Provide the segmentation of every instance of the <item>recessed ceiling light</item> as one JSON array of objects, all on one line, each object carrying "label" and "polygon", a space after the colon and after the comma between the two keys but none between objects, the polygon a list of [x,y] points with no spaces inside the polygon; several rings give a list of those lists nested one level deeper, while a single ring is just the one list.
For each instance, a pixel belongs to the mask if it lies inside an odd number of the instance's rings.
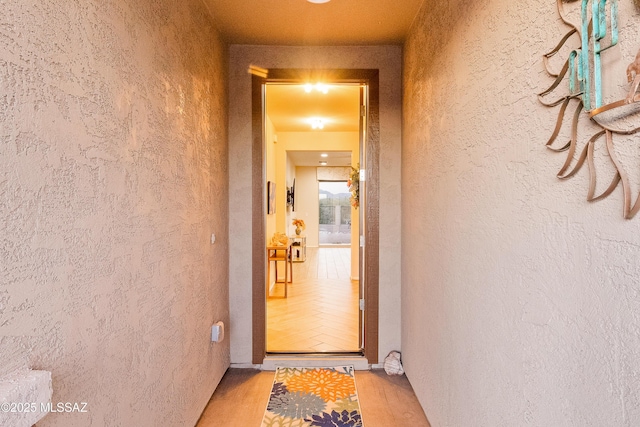
[{"label": "recessed ceiling light", "polygon": [[328,154],[326,153],[323,153],[322,152],[321,157],[325,158],[328,157]]},{"label": "recessed ceiling light", "polygon": [[323,129],[324,127],[324,120],[320,118],[314,118],[310,120],[312,128],[313,129]]},{"label": "recessed ceiling light", "polygon": [[329,90],[329,86],[326,84],[319,82],[315,84],[315,85],[311,83],[307,83],[303,85],[305,93],[310,93],[312,92],[314,88],[319,92],[324,93],[322,94],[327,94]]},{"label": "recessed ceiling light", "polygon": [[323,94],[327,94],[328,92],[328,87],[326,84],[318,83],[317,83],[315,87],[316,87],[316,90],[323,93]]},{"label": "recessed ceiling light", "polygon": [[321,161],[318,163],[322,166],[326,166],[327,165],[327,161]]},{"label": "recessed ceiling light", "polygon": [[330,1],[331,0],[307,0],[308,2],[318,4],[326,3]]}]

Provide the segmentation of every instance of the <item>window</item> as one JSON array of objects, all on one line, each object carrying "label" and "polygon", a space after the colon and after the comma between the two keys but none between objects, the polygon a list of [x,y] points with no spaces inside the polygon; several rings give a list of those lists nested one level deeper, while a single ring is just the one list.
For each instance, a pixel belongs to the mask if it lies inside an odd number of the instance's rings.
[{"label": "window", "polygon": [[342,244],[351,245],[351,210],[350,199],[351,195],[346,181],[319,181],[319,243],[327,245]]}]

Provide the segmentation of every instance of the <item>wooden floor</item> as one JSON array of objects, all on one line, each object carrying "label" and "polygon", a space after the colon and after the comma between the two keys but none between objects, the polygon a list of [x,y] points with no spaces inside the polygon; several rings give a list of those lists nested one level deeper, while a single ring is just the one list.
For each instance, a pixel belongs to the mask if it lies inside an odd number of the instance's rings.
[{"label": "wooden floor", "polygon": [[[350,280],[350,248],[307,248],[307,260],[301,263],[293,263],[293,283],[288,284],[288,298],[269,298],[267,302],[267,352],[355,352],[361,349],[359,341],[359,282]],[[279,283],[270,293],[282,296],[284,284]]]},{"label": "wooden floor", "polygon": [[[259,427],[267,404],[275,372],[246,369],[229,369],[222,380],[203,413],[196,427]],[[356,384],[360,402],[364,427],[431,427],[406,377],[389,376],[381,369],[371,371],[356,371]]]},{"label": "wooden floor", "polygon": [[307,247],[307,259],[303,262],[294,262],[294,278],[309,279],[331,279],[350,280],[351,276],[351,249],[348,245],[344,247],[321,247],[319,248]]}]

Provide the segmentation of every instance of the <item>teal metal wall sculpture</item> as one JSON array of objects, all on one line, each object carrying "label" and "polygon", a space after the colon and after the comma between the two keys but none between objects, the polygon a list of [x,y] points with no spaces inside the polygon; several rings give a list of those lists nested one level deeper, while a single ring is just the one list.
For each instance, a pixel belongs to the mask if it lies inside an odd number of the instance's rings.
[{"label": "teal metal wall sculpture", "polygon": [[[640,127],[618,127],[618,122],[632,114],[637,113],[638,109],[629,110],[628,106],[640,102],[640,96],[637,92],[640,84],[640,50],[633,62],[627,68],[626,77],[630,87],[624,98],[604,105],[602,53],[619,44],[618,13],[618,0],[612,0],[557,0],[557,8],[562,21],[570,28],[555,48],[543,55],[545,69],[549,75],[555,79],[549,88],[538,94],[539,102],[548,107],[560,106],[555,128],[546,144],[547,148],[556,152],[566,152],[567,156],[565,162],[557,175],[561,179],[566,179],[576,174],[587,161],[590,179],[587,201],[601,200],[611,194],[620,183],[624,197],[623,215],[627,219],[631,219],[640,209],[640,195],[632,205],[629,179],[621,163],[614,152],[614,135],[632,135],[640,131]],[[604,140],[607,152],[615,171],[614,177],[605,191],[596,196],[596,175],[594,157],[594,146],[598,140]],[[589,137],[582,151],[571,168],[578,145],[578,123],[585,114],[593,122],[597,124],[599,130]],[[554,144],[558,138],[566,112],[570,105],[574,105],[570,141],[559,148]],[[564,10],[565,3],[576,3],[581,1],[580,16],[582,21],[578,24],[571,23]],[[551,58],[562,50],[570,50],[567,59],[559,72],[552,71]],[[548,100],[556,92],[563,82],[566,82],[566,90],[564,95]],[[615,111],[614,120],[602,113]],[[611,77],[624,79],[625,75]]]}]

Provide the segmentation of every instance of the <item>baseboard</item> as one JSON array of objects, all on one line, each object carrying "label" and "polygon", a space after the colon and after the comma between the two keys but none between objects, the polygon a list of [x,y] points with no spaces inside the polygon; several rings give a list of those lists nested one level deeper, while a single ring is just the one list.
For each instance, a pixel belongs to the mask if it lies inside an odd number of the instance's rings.
[{"label": "baseboard", "polygon": [[261,369],[261,365],[257,365],[248,363],[231,363],[230,368],[247,369],[254,369],[258,370]]}]

